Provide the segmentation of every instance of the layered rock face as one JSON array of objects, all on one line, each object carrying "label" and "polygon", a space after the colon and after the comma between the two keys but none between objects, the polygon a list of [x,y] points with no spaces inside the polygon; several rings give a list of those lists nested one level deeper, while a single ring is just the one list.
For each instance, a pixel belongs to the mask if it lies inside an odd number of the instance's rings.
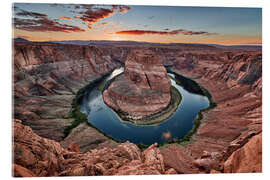
[{"label": "layered rock face", "polygon": [[134,50],[129,54],[128,58],[125,63],[125,70],[124,74],[117,77],[103,93],[103,98],[105,103],[109,106],[116,110],[128,113],[129,117],[135,119],[139,119],[151,115],[160,111],[168,106],[171,100],[170,87],[171,86],[169,77],[168,76],[166,70],[160,60],[156,57],[152,51],[144,49],[146,50]]},{"label": "layered rock face", "polygon": [[[108,50],[91,46],[71,45],[66,45],[47,43],[15,43],[13,49],[13,60],[14,64],[13,69],[14,105],[14,117],[22,120],[23,124],[28,125],[40,136],[58,141],[62,141],[65,137],[64,130],[75,120],[69,117],[69,113],[71,109],[71,104],[78,90],[84,87],[91,82],[97,80],[120,65],[111,59],[111,55]],[[89,126],[79,126],[80,131],[93,135],[95,139],[88,135],[84,136],[84,142],[80,141],[77,142],[83,151],[92,148],[104,147],[103,145],[99,146],[99,144],[105,144],[113,147],[117,145],[114,141],[110,140],[93,128]],[[75,130],[67,141],[73,141],[77,139],[81,139]],[[68,146],[67,142],[62,144]]]},{"label": "layered rock face", "polygon": [[[208,51],[188,50],[184,52],[179,52],[173,61],[173,65],[172,70],[188,77],[192,77],[210,92],[213,100],[217,103],[217,107],[209,111],[203,113],[204,117],[201,121],[202,125],[198,129],[197,134],[193,136],[194,142],[184,146],[177,146],[171,145],[161,150],[164,157],[165,166],[172,167],[179,173],[195,173],[202,172],[206,173],[227,172],[261,172],[261,143],[261,136],[255,136],[262,132],[262,58],[261,50],[226,50],[218,49],[213,51]],[[248,144],[254,136],[259,141]],[[250,161],[251,167],[245,162]],[[255,149],[252,152],[248,149]],[[217,159],[215,155],[219,155]],[[248,158],[254,157],[252,160]],[[207,157],[204,152],[207,152]]]},{"label": "layered rock face", "polygon": [[[14,98],[14,117],[22,120],[14,122],[14,176],[43,176],[70,175],[128,174],[179,173],[253,172],[261,172],[262,98],[262,55],[261,50],[227,49],[196,47],[189,48],[180,46],[174,47],[167,46],[150,48],[161,61],[163,65],[170,65],[172,70],[185,76],[193,78],[210,92],[217,107],[204,113],[201,126],[193,137],[194,141],[184,146],[172,144],[159,150],[153,145],[149,150],[151,151],[141,152],[134,144],[126,143],[119,147],[117,143],[109,139],[84,122],[72,130],[64,140],[64,129],[75,120],[68,116],[71,107],[71,103],[77,91],[92,81],[99,78],[117,66],[114,59],[124,62],[128,62],[130,58],[130,51],[135,47],[100,47],[38,43],[15,43],[13,52],[14,60],[13,72]],[[133,84],[135,89],[138,85],[144,89],[150,89],[146,76],[142,76],[141,70],[137,67],[136,63],[131,61],[127,73],[118,77],[123,83],[123,87],[128,87],[125,83]],[[147,154],[152,154],[149,159],[155,159],[158,165],[146,164]],[[114,106],[122,94],[112,93],[117,101],[112,101]],[[131,102],[138,99],[134,98],[126,101]],[[137,82],[137,77],[141,78],[141,83]],[[155,87],[155,83],[150,83],[151,87]],[[139,72],[131,70],[136,67]],[[149,47],[141,47],[143,51]],[[162,87],[159,91],[167,91]],[[163,158],[161,164],[160,152]],[[134,154],[140,154],[140,158]]]},{"label": "layered rock face", "polygon": [[102,175],[126,175],[135,174],[139,175],[148,174],[171,174],[176,173],[174,169],[166,169],[164,166],[163,157],[156,145],[153,145],[141,152],[137,146],[131,143],[127,142],[121,144],[115,148],[104,148],[99,150],[94,149],[85,153],[79,152],[79,149],[75,143],[71,143],[69,150],[62,147],[58,142],[41,137],[35,134],[30,127],[22,125],[20,120],[14,120],[14,137],[13,135],[14,143],[13,147],[14,151],[13,174],[18,177],[26,177],[59,176],[79,176]]}]

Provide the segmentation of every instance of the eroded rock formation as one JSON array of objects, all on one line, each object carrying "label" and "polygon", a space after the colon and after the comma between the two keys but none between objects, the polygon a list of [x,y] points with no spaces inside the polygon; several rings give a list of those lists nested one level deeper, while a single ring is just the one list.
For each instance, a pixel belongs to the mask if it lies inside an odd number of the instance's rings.
[{"label": "eroded rock formation", "polygon": [[167,74],[166,70],[161,62],[155,55],[152,51],[148,50],[133,50],[128,57],[125,63],[125,70],[124,74],[117,77],[103,93],[103,98],[105,103],[109,106],[118,111],[121,111],[127,113],[129,118],[134,119],[140,119],[146,116],[148,116],[161,111],[169,105],[171,98],[170,90],[171,86],[170,84],[170,80]]},{"label": "eroded rock formation", "polygon": [[172,174],[176,172],[171,168],[166,170],[164,166],[163,157],[157,147],[157,143],[151,146],[142,152],[140,150],[135,144],[127,142],[121,144],[115,148],[104,148],[99,150],[93,149],[85,153],[79,152],[76,144],[72,143],[69,150],[62,147],[58,142],[41,137],[35,134],[30,127],[22,125],[20,120],[14,119],[14,143],[13,147],[14,151],[14,163],[13,168],[14,176],[29,177],[36,176],[40,177],[45,176],[79,176],[102,175],[131,175],[138,174],[136,175],[151,174]]},{"label": "eroded rock formation", "polygon": [[[71,125],[74,119],[69,117],[69,113],[71,109],[71,104],[78,90],[84,87],[91,82],[95,81],[116,68],[119,64],[112,60],[111,56],[108,50],[91,46],[71,45],[64,45],[48,43],[15,43],[13,49],[13,60],[14,64],[13,68],[14,106],[14,114],[15,118],[21,119],[23,124],[28,125],[40,136],[62,142],[66,135],[63,131]],[[78,127],[81,132],[87,132],[88,135],[84,136],[84,141],[77,141],[79,137],[76,132],[77,128],[68,138],[68,143],[64,142],[63,145],[67,148],[70,143],[76,140],[82,151],[86,151],[90,148],[101,148],[105,146],[98,144],[106,144],[106,146],[114,147],[118,144],[104,136],[90,126]],[[89,137],[90,134],[99,140],[93,141],[93,137]],[[84,145],[87,141],[87,147]]]},{"label": "eroded rock formation", "polygon": [[248,143],[245,144],[245,145],[234,152],[232,154],[226,161],[224,164],[224,172],[227,173],[243,173],[258,172],[262,172],[262,135],[261,133],[251,138]]},{"label": "eroded rock formation", "polygon": [[[170,65],[172,70],[180,74],[193,78],[210,92],[214,101],[218,106],[204,113],[202,123],[192,141],[184,146],[174,144],[163,147],[160,151],[154,146],[149,149],[152,155],[156,154],[152,166],[147,165],[146,154],[137,149],[135,145],[126,144],[119,147],[117,143],[109,139],[93,128],[83,123],[73,129],[65,139],[64,129],[72,124],[73,119],[68,116],[73,98],[78,90],[94,80],[99,78],[117,66],[116,59],[120,62],[126,62],[131,51],[134,47],[129,46],[125,47],[98,47],[74,45],[66,45],[42,43],[15,43],[13,52],[14,60],[13,72],[14,98],[14,117],[22,120],[14,123],[14,175],[21,176],[88,175],[110,174],[187,173],[205,173],[209,173],[230,172],[261,172],[262,95],[262,54],[260,49],[251,50],[241,49],[222,49],[202,46],[192,47],[183,45],[171,46],[158,46],[150,48],[161,61],[165,65]],[[129,154],[123,149],[136,154],[140,154],[141,160]],[[142,81],[141,87],[147,87],[146,81]],[[108,156],[115,158],[108,162]],[[120,158],[115,152],[122,153]],[[141,46],[141,50],[149,48]],[[135,73],[130,69],[131,74]]]},{"label": "eroded rock formation", "polygon": [[[188,77],[192,77],[210,92],[213,100],[217,103],[217,107],[207,112],[203,112],[204,118],[201,120],[202,124],[198,129],[197,134],[192,136],[195,141],[185,146],[169,146],[161,150],[164,157],[165,165],[173,168],[179,173],[189,172],[191,173],[206,172],[211,173],[224,172],[224,162],[230,157],[232,153],[237,151],[252,139],[250,138],[262,132],[262,94],[261,90],[262,84],[262,58],[260,50],[249,51],[236,49],[229,52],[225,50],[206,51],[200,51],[196,50],[179,53],[174,60],[174,65],[171,69]],[[220,154],[221,158],[217,160],[210,157],[206,158],[202,158],[203,151]],[[237,170],[246,168],[250,170],[245,163],[249,158],[237,158],[244,163],[238,163],[242,166],[241,168],[235,167],[235,169],[227,172],[237,172]],[[252,147],[255,149],[261,149],[261,144],[253,143]],[[258,159],[254,159],[257,167],[261,166],[262,162]],[[260,159],[260,150],[256,151],[252,156],[256,156]],[[253,168],[255,172],[261,172],[261,168]],[[193,164],[190,166],[181,166],[184,164]]]}]

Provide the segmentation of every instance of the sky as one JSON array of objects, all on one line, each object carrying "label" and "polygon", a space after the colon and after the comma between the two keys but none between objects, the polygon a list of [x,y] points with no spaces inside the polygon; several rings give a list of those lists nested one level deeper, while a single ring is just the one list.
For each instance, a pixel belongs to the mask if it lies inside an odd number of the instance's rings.
[{"label": "sky", "polygon": [[163,43],[196,43],[211,44],[234,45],[256,45],[262,43],[262,12],[261,8],[243,8],[209,7],[191,7],[169,6],[137,6],[115,5],[97,5],[75,4],[51,4],[29,3],[13,3],[13,38],[19,37],[34,41],[51,41],[74,40],[96,40],[139,41]]}]

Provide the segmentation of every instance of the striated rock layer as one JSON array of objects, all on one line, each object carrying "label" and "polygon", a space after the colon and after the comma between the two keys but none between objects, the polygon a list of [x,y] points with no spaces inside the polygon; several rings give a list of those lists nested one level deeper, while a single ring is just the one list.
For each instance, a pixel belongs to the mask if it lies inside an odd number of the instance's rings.
[{"label": "striated rock layer", "polygon": [[[68,116],[73,98],[78,90],[94,80],[99,78],[117,66],[116,60],[122,63],[126,62],[131,51],[136,47],[128,46],[100,46],[96,47],[90,46],[53,44],[45,43],[15,43],[13,51],[13,62],[14,117],[20,119],[22,123],[14,123],[14,176],[43,176],[89,174],[86,169],[90,167],[91,175],[108,174],[116,174],[120,172],[124,174],[158,172],[146,165],[144,160],[140,161],[122,153],[121,157],[126,157],[120,160],[119,155],[110,156],[116,151],[126,152],[115,143],[84,122],[73,129],[67,137],[64,136],[64,130],[74,120]],[[262,98],[262,53],[260,49],[215,48],[198,45],[196,47],[183,44],[174,45],[156,45],[152,48],[140,46],[142,50],[150,49],[161,60],[164,65],[170,66],[172,70],[185,76],[193,78],[210,92],[213,100],[217,103],[217,107],[203,113],[204,117],[198,131],[192,138],[193,140],[184,146],[175,144],[165,146],[160,149],[163,158],[165,173],[204,173],[235,172],[261,172]],[[117,163],[121,165],[112,172],[109,167],[118,167]],[[135,145],[126,145],[131,148],[136,150]],[[89,167],[86,159],[92,159]],[[109,162],[100,166],[99,162]],[[126,148],[130,152],[138,152]],[[153,153],[158,151],[155,146]],[[115,159],[109,160],[108,155]]]},{"label": "striated rock layer", "polygon": [[148,50],[133,50],[129,55],[125,63],[125,73],[117,77],[103,93],[103,98],[105,103],[109,106],[118,111],[127,113],[129,118],[135,119],[139,119],[156,113],[161,111],[169,105],[171,98],[170,89],[171,87],[170,80],[167,74],[166,70],[161,62],[155,55],[152,51]]},{"label": "striated rock layer", "polygon": [[[13,49],[13,76],[14,110],[14,117],[22,120],[22,123],[31,127],[35,133],[41,136],[58,141],[63,141],[66,135],[64,131],[67,127],[71,125],[74,119],[69,117],[69,113],[71,109],[71,104],[78,90],[84,87],[88,84],[100,78],[120,65],[111,59],[112,58],[108,50],[91,46],[55,44],[49,43],[15,43]],[[91,148],[103,148],[105,143],[107,147],[115,147],[117,143],[109,139],[90,126],[84,126],[82,131],[82,127],[75,128],[72,132],[67,141],[76,141],[82,149],[83,152]],[[87,133],[81,142],[80,136],[76,133],[78,131]],[[66,140],[63,144],[67,148]]]},{"label": "striated rock layer", "polygon": [[[250,172],[261,172],[260,168],[251,168],[244,162],[249,161],[249,157],[244,155],[240,158],[236,155],[231,157],[232,154],[252,140],[252,137],[262,132],[262,55],[260,50],[249,50],[251,51],[236,49],[230,50],[201,51],[189,50],[178,54],[174,60],[172,70],[188,77],[192,77],[210,92],[213,100],[217,103],[217,107],[203,113],[204,117],[201,121],[202,123],[193,137],[193,141],[184,146],[177,146],[173,145],[165,147],[161,151],[164,157],[165,166],[173,168],[179,173],[193,173],[204,172],[208,173],[225,172],[239,172],[245,169]],[[248,147],[256,149],[251,156],[257,157],[251,163],[256,165],[256,167],[261,167],[262,163],[260,159],[261,153],[260,151],[261,147],[261,143],[251,143]],[[231,162],[236,162],[240,159],[239,165],[239,170],[236,163],[230,171],[224,170],[224,163],[229,157]],[[203,156],[205,151],[210,155],[207,157]],[[255,139],[261,139],[260,135]]]},{"label": "striated rock layer", "polygon": [[157,143],[151,146],[142,152],[140,150],[136,145],[128,142],[123,143],[112,149],[110,148],[104,148],[99,150],[95,149],[89,151],[85,153],[80,152],[76,144],[72,143],[70,146],[69,150],[62,147],[58,142],[41,137],[35,134],[30,127],[22,125],[20,120],[15,119],[13,124],[14,128],[14,137],[13,135],[14,143],[13,147],[14,151],[13,154],[14,158],[13,171],[13,175],[19,177],[66,176],[79,176],[102,175],[125,175],[162,174],[171,174],[176,173],[174,169],[171,168],[166,170],[164,166],[163,157],[157,147]]}]

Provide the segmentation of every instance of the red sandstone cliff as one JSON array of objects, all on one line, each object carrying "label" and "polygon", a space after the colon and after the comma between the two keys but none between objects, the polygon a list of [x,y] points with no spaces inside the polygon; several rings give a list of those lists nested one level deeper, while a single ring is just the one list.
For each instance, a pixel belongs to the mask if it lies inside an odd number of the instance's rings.
[{"label": "red sandstone cliff", "polygon": [[[161,169],[153,168],[149,170],[145,160],[139,160],[128,158],[120,162],[122,169],[110,164],[99,166],[107,160],[105,154],[109,154],[116,158],[113,153],[118,150],[117,143],[107,138],[94,129],[84,123],[73,129],[66,142],[61,142],[64,148],[55,141],[63,141],[64,135],[63,131],[74,120],[68,117],[72,101],[77,90],[87,85],[90,81],[99,77],[118,65],[113,59],[125,62],[132,47],[94,47],[70,45],[62,45],[38,43],[15,43],[13,52],[14,60],[14,118],[22,119],[22,124],[16,121],[14,131],[14,175],[33,176],[44,176],[76,174],[80,175],[89,173],[87,163],[86,154],[97,155],[106,159],[90,162],[91,174],[119,174],[165,173]],[[185,48],[156,47],[150,49],[162,60],[163,64],[172,66],[172,70],[189,77],[193,78],[202,85],[211,93],[213,100],[217,103],[217,107],[204,113],[201,126],[193,137],[193,141],[185,146],[177,145],[169,145],[160,150],[163,158],[164,168],[170,172],[175,172],[171,168],[175,169],[176,173],[221,172],[261,172],[261,142],[262,120],[262,56],[260,50],[233,50],[206,48],[193,49]],[[66,150],[72,140],[76,141],[82,152],[87,152],[91,149],[92,153],[76,153]],[[109,171],[108,167],[113,167],[118,170]],[[136,149],[134,144],[127,146]],[[84,141],[79,140],[84,136]],[[85,164],[78,163],[82,160]]]},{"label": "red sandstone cliff", "polygon": [[[252,143],[246,147],[258,149],[252,152],[252,155],[243,156],[239,156],[239,152],[232,156],[232,154],[242,147],[245,149],[246,144],[253,139],[252,137],[262,132],[262,61],[262,56],[260,50],[249,51],[241,50],[229,52],[223,50],[211,51],[187,51],[178,55],[174,63],[172,70],[180,73],[188,77],[192,77],[210,92],[213,100],[217,103],[217,107],[209,111],[203,113],[204,117],[201,121],[202,123],[197,132],[193,137],[194,142],[184,146],[170,146],[161,150],[164,156],[165,166],[172,167],[179,173],[213,172],[239,172],[244,169],[249,170],[254,169],[254,172],[261,172],[262,161],[260,160],[261,152],[261,143]],[[230,157],[232,164],[232,170],[224,170],[224,162]],[[248,156],[258,157],[250,162],[252,168],[248,168],[245,163],[248,159]],[[234,164],[238,160],[243,163]],[[256,137],[261,141],[260,136]],[[190,166],[185,164],[191,164]],[[243,150],[238,151],[243,152]]]},{"label": "red sandstone cliff", "polygon": [[[68,117],[71,107],[72,100],[79,89],[85,86],[90,82],[104,75],[116,67],[117,63],[112,60],[108,51],[99,48],[88,46],[66,45],[39,43],[15,43],[13,50],[13,60],[14,64],[13,69],[14,109],[15,118],[21,119],[23,123],[30,126],[38,135],[59,141],[63,140],[64,136],[64,129],[69,126],[74,119]],[[104,141],[108,139],[101,135],[97,136]]]}]

